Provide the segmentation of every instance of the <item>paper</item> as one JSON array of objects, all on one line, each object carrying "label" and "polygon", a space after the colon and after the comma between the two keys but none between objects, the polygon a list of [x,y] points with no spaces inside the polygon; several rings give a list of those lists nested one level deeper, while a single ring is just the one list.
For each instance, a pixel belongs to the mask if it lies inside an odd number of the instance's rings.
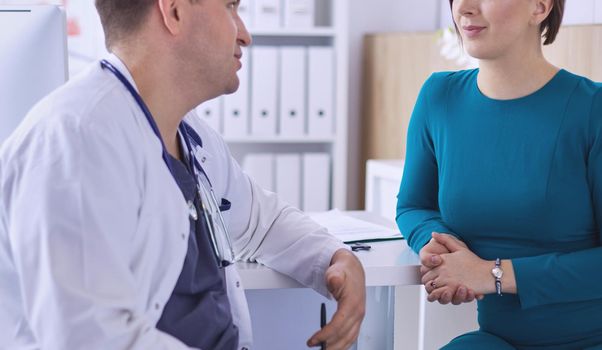
[{"label": "paper", "polygon": [[319,224],[327,228],[330,233],[344,242],[349,243],[365,241],[375,241],[386,240],[403,239],[403,236],[396,230],[391,229],[384,226],[357,219],[347,215],[336,209],[326,212],[310,214],[310,217]]}]

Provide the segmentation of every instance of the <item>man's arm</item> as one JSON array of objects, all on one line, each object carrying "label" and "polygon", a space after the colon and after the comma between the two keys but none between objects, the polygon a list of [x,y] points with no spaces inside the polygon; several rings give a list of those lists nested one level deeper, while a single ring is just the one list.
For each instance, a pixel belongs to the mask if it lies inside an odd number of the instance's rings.
[{"label": "man's arm", "polygon": [[[231,156],[228,148],[220,137],[214,133],[207,132],[204,137],[211,138],[221,159],[214,159],[214,165],[222,171],[212,180],[219,193],[232,202],[231,210],[227,214],[230,223],[229,229],[237,256],[246,261],[257,261],[296,280],[326,296],[330,293],[338,301],[338,309],[329,325],[313,337],[311,343],[318,341],[326,341],[329,350],[347,349],[357,337],[365,309],[365,281],[363,269],[359,261],[345,244],[328,233],[326,229],[320,226],[299,210],[278,199],[277,195],[260,187],[242,171],[237,163]],[[212,169],[205,170],[211,173]]]}]

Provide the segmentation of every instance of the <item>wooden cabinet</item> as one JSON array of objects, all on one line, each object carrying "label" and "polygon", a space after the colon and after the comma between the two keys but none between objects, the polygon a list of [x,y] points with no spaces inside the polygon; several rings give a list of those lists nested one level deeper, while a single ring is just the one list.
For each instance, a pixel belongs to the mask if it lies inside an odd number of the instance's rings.
[{"label": "wooden cabinet", "polygon": [[554,44],[548,46],[544,46],[544,54],[552,63],[573,73],[585,76],[595,81],[602,81],[602,25],[591,25],[587,26],[568,26],[562,27]]},{"label": "wooden cabinet", "polygon": [[432,72],[446,70],[456,70],[462,68],[454,62],[445,60],[440,54],[438,42],[440,34],[432,32],[421,33],[375,34],[366,37],[364,55],[364,76],[362,116],[363,144],[363,161],[370,159],[401,159],[405,158],[407,126],[416,100],[421,87]]}]

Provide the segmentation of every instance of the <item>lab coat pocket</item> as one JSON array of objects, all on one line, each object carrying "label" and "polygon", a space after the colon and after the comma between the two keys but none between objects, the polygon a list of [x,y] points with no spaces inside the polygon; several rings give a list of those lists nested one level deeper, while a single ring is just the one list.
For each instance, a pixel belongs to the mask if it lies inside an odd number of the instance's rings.
[{"label": "lab coat pocket", "polygon": [[223,215],[224,211],[225,212],[230,210],[231,208],[231,202],[224,198],[222,198],[221,201],[219,208]]}]

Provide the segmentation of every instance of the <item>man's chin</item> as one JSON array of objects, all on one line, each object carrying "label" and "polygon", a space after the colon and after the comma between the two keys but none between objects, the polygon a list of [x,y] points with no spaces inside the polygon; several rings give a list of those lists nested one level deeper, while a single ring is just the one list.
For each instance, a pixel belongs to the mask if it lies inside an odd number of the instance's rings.
[{"label": "man's chin", "polygon": [[235,93],[239,89],[240,83],[238,79],[235,79],[235,81],[233,81],[229,84],[226,87],[224,94],[228,95],[231,94]]}]

